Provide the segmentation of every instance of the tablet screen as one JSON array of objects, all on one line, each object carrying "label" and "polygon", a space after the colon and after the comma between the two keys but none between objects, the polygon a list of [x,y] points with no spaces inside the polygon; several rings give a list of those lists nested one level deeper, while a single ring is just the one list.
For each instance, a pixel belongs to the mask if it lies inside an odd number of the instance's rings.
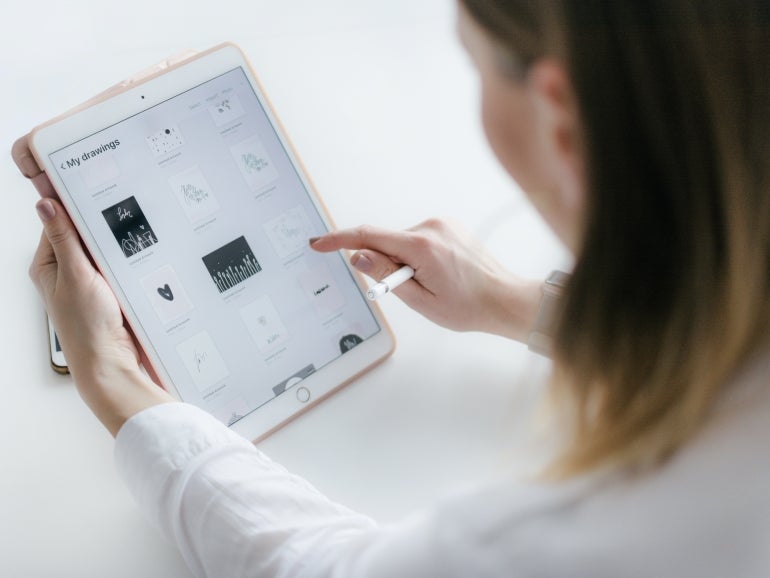
[{"label": "tablet screen", "polygon": [[303,178],[241,66],[56,151],[49,156],[77,210],[164,367],[183,399],[207,409],[229,426],[381,330],[340,254],[321,255],[308,248],[308,239],[328,230]]}]

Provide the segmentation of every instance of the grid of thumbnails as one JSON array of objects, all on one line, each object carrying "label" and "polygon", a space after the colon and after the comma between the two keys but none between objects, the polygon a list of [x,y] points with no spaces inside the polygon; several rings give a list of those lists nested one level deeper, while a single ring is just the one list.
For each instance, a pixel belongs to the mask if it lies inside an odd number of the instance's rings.
[{"label": "grid of thumbnails", "polygon": [[[250,245],[246,235],[233,233],[230,240],[199,256],[199,265],[204,268],[219,293],[226,296],[243,283],[263,271],[263,266]],[[149,249],[163,241],[142,207],[143,201],[134,194],[111,204],[100,211],[125,258],[134,259],[143,254],[151,258]],[[168,186],[195,231],[210,226],[220,209],[220,202],[200,166],[193,164],[169,172]],[[176,350],[204,399],[218,395],[217,386],[230,372],[210,333],[204,329],[176,344]],[[262,295],[240,309],[240,315],[260,354],[267,361],[280,355],[290,335],[271,296]],[[172,326],[194,308],[172,264],[165,264],[139,280],[161,322]],[[288,260],[307,248],[307,239],[316,233],[305,207],[299,204],[288,209],[284,207],[262,226],[279,259]],[[231,140],[230,153],[250,191],[270,191],[280,177],[264,144],[256,135]],[[322,267],[300,275],[298,281],[319,317],[331,317],[345,305],[345,299],[329,267]],[[154,155],[159,166],[185,164],[178,161],[186,142],[180,126],[170,125],[146,137],[146,144]],[[238,119],[246,113],[237,95],[232,94],[207,107],[212,119],[223,135],[238,133]],[[81,175],[87,187],[99,186],[116,179],[121,172],[113,155],[106,154],[82,168]],[[341,355],[363,342],[360,326],[342,326],[332,339]],[[311,363],[296,367],[270,388],[275,397],[316,371],[315,366]],[[224,423],[232,424],[252,409],[242,398],[235,398],[217,412]]]}]

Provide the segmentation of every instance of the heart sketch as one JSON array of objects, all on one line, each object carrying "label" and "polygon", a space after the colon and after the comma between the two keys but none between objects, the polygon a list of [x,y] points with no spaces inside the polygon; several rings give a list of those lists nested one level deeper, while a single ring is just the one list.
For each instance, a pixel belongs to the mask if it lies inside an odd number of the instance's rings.
[{"label": "heart sketch", "polygon": [[169,301],[171,301],[175,298],[169,284],[166,284],[162,287],[157,288],[157,292],[161,295],[160,296]]}]

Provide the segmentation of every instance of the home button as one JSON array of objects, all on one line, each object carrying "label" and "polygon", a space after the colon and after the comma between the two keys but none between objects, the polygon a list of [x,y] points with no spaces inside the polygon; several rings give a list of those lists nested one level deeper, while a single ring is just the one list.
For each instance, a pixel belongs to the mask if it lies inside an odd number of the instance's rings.
[{"label": "home button", "polygon": [[309,400],[311,396],[310,392],[307,388],[303,386],[298,388],[296,392],[296,397],[300,402],[305,403]]}]

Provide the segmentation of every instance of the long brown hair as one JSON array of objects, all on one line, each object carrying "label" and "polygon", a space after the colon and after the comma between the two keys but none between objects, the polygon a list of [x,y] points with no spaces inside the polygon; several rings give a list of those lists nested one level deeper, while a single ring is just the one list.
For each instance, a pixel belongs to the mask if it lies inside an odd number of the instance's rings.
[{"label": "long brown hair", "polygon": [[568,446],[552,471],[559,475],[571,475],[609,464],[641,465],[659,462],[686,441],[705,421],[725,383],[770,326],[770,4],[757,0],[545,0],[460,0],[469,14],[486,30],[506,59],[519,62],[524,71],[539,58],[553,55],[565,64],[577,97],[586,152],[588,198],[582,245],[567,292],[555,345],[554,389],[573,428]]}]

